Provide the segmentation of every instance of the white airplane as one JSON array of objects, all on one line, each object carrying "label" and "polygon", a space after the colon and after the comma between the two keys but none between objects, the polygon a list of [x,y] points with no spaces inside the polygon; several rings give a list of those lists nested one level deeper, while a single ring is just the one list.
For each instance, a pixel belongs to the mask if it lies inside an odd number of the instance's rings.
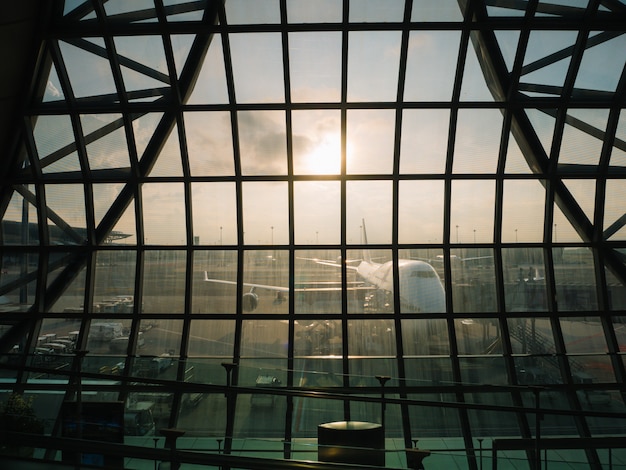
[{"label": "white airplane", "polygon": [[[399,259],[398,264],[401,313],[436,313],[445,312],[445,293],[443,284],[437,272],[431,264],[423,260]],[[355,271],[360,280],[355,282],[348,282],[347,290],[379,290],[392,294],[394,290],[393,273],[393,261],[388,261],[384,263],[377,263],[372,260],[369,250],[364,249],[362,260],[346,260],[346,269]],[[251,287],[250,291],[243,295],[243,311],[253,311],[258,305],[258,296],[255,289],[264,289],[276,292],[274,303],[280,303],[285,300],[285,294],[289,293],[289,287],[249,283],[242,283],[246,287]],[[330,282],[331,287],[319,287],[320,282],[311,287],[296,287],[293,292],[337,291],[341,289],[336,282]],[[299,258],[312,261],[318,264],[341,268],[341,262],[311,258]],[[204,281],[210,282],[236,285],[236,281],[229,281],[218,279],[210,279],[206,270]],[[364,219],[363,226],[364,244],[368,244]],[[356,261],[360,263],[355,266]]]}]

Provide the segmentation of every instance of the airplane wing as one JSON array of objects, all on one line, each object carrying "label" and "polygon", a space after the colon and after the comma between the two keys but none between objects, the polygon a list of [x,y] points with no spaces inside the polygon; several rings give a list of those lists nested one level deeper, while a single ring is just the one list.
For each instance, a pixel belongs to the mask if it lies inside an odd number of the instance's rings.
[{"label": "airplane wing", "polygon": [[[299,257],[296,259],[311,261],[321,265],[330,266],[340,268],[342,267],[342,264],[332,260],[324,260],[316,258],[309,258]],[[350,263],[362,261],[363,260],[347,260],[346,263],[346,269],[356,270],[359,269],[355,266],[352,266],[347,263]]]},{"label": "airplane wing", "polygon": [[[296,287],[293,292],[320,292],[337,291],[341,290],[341,283],[332,281],[317,282],[313,281],[314,287]],[[244,282],[242,286],[253,288],[265,289],[276,292],[282,292],[289,293],[289,287],[250,283]],[[231,285],[237,285],[237,281],[232,281],[220,279],[212,279],[208,277],[208,272],[205,271],[204,282],[210,282]],[[348,290],[371,290],[371,287],[364,286],[362,282],[356,281],[354,282],[349,282]]]}]

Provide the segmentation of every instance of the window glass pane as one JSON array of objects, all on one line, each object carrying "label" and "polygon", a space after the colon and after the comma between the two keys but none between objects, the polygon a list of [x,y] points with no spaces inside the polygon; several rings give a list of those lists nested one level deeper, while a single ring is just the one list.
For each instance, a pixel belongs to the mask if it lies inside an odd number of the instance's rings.
[{"label": "window glass pane", "polygon": [[282,57],[282,46],[280,34],[276,33],[238,33],[229,35],[233,67],[233,73],[236,98],[238,103],[272,103],[284,101],[284,87]]},{"label": "window glass pane", "polygon": [[466,248],[451,250],[450,254],[453,296],[453,308],[456,313],[477,312],[491,312],[496,311],[496,299],[495,276],[493,257],[493,253],[490,249]]},{"label": "window glass pane", "polygon": [[78,47],[59,40],[59,46],[72,86],[74,97],[78,98],[92,96],[97,97],[103,95],[112,95],[117,99],[117,93],[108,60],[88,51],[91,48],[106,52],[104,45],[104,41],[98,38],[94,38],[85,41],[82,47]]},{"label": "window glass pane", "polygon": [[399,255],[400,302],[401,313],[438,313],[445,312],[446,303],[444,286],[442,281],[443,271],[443,259],[440,254],[440,250],[420,249],[414,249],[410,250],[400,250]]},{"label": "window glass pane", "polygon": [[[402,337],[404,353],[404,357],[411,356],[419,356],[448,355],[450,349],[449,344],[448,329],[446,320],[440,319],[426,319],[422,320],[412,319],[404,319],[402,322]],[[432,375],[433,377],[439,374],[433,370]],[[437,369],[433,365],[428,369]]]},{"label": "window glass pane", "polygon": [[85,231],[86,223],[84,188],[83,184],[58,184],[56,185],[47,185],[45,188],[46,202],[49,209],[48,216],[48,227],[50,231],[51,243],[62,244],[81,244],[86,241],[87,235]]},{"label": "window glass pane", "polygon": [[142,36],[134,35],[127,37],[114,37],[116,52],[125,60],[120,60],[121,70],[125,88],[130,91],[157,88],[169,85],[169,76],[164,52],[162,39],[157,36]]},{"label": "window glass pane", "polygon": [[300,244],[335,244],[340,242],[340,183],[336,181],[296,181],[294,185],[294,211],[295,243]]},{"label": "window glass pane", "polygon": [[403,20],[404,6],[405,2],[401,0],[350,0],[349,21],[357,23],[366,22],[399,22]]},{"label": "window glass pane", "polygon": [[289,229],[288,219],[287,182],[245,182],[242,186],[244,243],[249,244],[269,245],[280,244],[287,244],[289,240],[288,228]]},{"label": "window glass pane", "polygon": [[[480,318],[465,318],[454,320],[456,338],[458,351],[460,355],[483,355],[502,354],[502,350],[498,323],[490,319]],[[489,383],[494,383],[496,379],[491,379]],[[481,369],[487,369],[482,364]]]},{"label": "window glass pane", "polygon": [[563,317],[559,319],[567,353],[570,354],[607,353],[608,349],[603,327],[599,317],[590,316],[588,317],[571,318]]},{"label": "window glass pane", "polygon": [[238,117],[242,175],[283,175],[287,173],[285,116],[283,111],[239,111]]},{"label": "window glass pane", "polygon": [[620,219],[625,213],[622,201],[626,200],[626,187],[621,180],[606,180],[606,188],[604,204],[604,226],[607,231],[607,237],[611,240],[622,240],[626,239],[626,226]]},{"label": "window glass pane", "polygon": [[543,238],[544,210],[545,206],[545,188],[538,180],[505,180],[504,185],[502,236],[502,242],[541,242]]},{"label": "window glass pane", "polygon": [[451,243],[489,242],[493,241],[493,229],[495,198],[495,182],[484,180],[454,180],[452,184],[450,230],[450,239]]},{"label": "window glass pane", "polygon": [[502,249],[503,270],[506,310],[512,312],[520,312],[547,311],[548,307],[543,251],[539,248],[514,248]]},{"label": "window glass pane", "polygon": [[287,251],[281,250],[249,250],[244,253],[244,282],[242,308],[244,312],[288,314],[289,264],[289,255]]},{"label": "window glass pane", "polygon": [[[30,203],[18,192],[14,191],[2,217],[2,238],[1,243],[3,246],[8,245],[33,245],[39,243],[39,239],[37,219],[37,210],[35,206]],[[23,189],[29,192],[27,187]]]},{"label": "window glass pane", "polygon": [[458,3],[454,0],[440,0],[434,3],[430,0],[414,0],[411,19],[412,22],[431,21],[463,21],[463,16]]},{"label": "window glass pane", "polygon": [[147,183],[142,186],[142,196],[144,216],[144,243],[154,245],[174,245],[186,243],[186,228],[184,186],[180,183]]},{"label": "window glass pane", "polygon": [[136,253],[132,251],[108,250],[97,252],[93,301],[94,305],[94,312],[109,313],[133,313],[134,307],[134,296],[136,261]]},{"label": "window glass pane", "polygon": [[343,0],[317,0],[314,4],[308,0],[287,0],[287,10],[289,23],[318,23],[340,22],[342,18],[342,8]]},{"label": "window glass pane", "polygon": [[395,122],[395,110],[347,110],[347,174],[369,174],[376,173],[390,174],[393,169]]},{"label": "window glass pane", "polygon": [[300,33],[289,33],[290,74],[291,90],[291,97],[294,102],[336,102],[340,100],[341,75],[341,34],[337,32],[302,32]]},{"label": "window glass pane", "polygon": [[184,114],[185,128],[187,139],[187,148],[191,173],[195,176],[219,176],[234,175],[234,165],[231,124],[229,112],[190,112]]},{"label": "window glass pane", "polygon": [[167,251],[146,251],[144,255],[143,291],[142,313],[184,313],[186,255],[184,251],[177,250]]},{"label": "window glass pane", "polygon": [[[350,356],[394,356],[396,348],[395,343],[395,330],[393,320],[350,320],[348,324],[348,350]],[[377,374],[370,374],[368,370],[373,363],[359,361],[357,362],[351,361],[351,367],[350,374],[361,376],[367,375],[371,376]]]},{"label": "window glass pane", "polygon": [[398,207],[398,243],[438,243],[442,242],[443,230],[444,188],[444,182],[440,180],[401,180],[399,184]]},{"label": "window glass pane", "polygon": [[[92,311],[88,306],[85,310],[84,304],[85,278],[85,269],[84,267],[79,270],[74,278],[60,295],[54,293],[50,293],[50,299],[47,300],[53,304],[48,311],[54,313],[62,313],[69,309],[73,313],[88,312]],[[59,277],[63,276],[64,270],[67,266],[69,259],[68,253],[56,253],[50,256],[50,265],[56,267],[47,274],[47,285],[48,289],[54,282],[59,282]],[[19,290],[19,301],[22,305],[21,308],[34,300],[34,290],[35,284],[32,283]],[[31,263],[37,259],[34,254],[29,254],[23,262],[27,260]],[[29,297],[33,294],[33,298]]]},{"label": "window glass pane", "polygon": [[188,102],[191,104],[223,104],[228,102],[228,94],[225,71],[221,36],[217,35],[213,35],[210,45],[203,62],[199,75]]},{"label": "window glass pane", "polygon": [[597,165],[599,162],[603,144],[603,139],[589,134],[589,131],[585,131],[580,129],[583,123],[591,126],[599,132],[604,132],[608,118],[608,110],[579,110],[569,110],[568,115],[570,120],[564,127],[562,142],[559,158],[559,163],[566,164],[591,165]]},{"label": "window glass pane", "polygon": [[[340,314],[342,310],[342,291],[340,254],[339,250],[300,250],[295,252],[295,314]],[[316,322],[316,331],[325,322]],[[301,326],[306,324],[306,320],[297,320]],[[348,285],[349,293],[353,295],[351,290],[355,285]],[[342,354],[340,349],[333,354]],[[305,336],[310,333],[301,332]]]},{"label": "window glass pane", "polygon": [[262,359],[256,363],[261,365],[263,360],[268,361],[267,366],[274,362],[273,358],[282,357],[287,357],[288,333],[288,323],[281,320],[244,320],[242,327],[242,343],[241,356],[247,358],[255,358]]},{"label": "window glass pane", "polygon": [[[477,53],[472,41],[470,41],[467,51],[466,60],[464,66],[461,91],[461,100],[470,101],[492,101],[496,99],[500,100],[504,98],[500,96],[494,97],[489,89],[485,80],[485,75],[479,62],[478,55],[482,53]],[[472,31],[470,35],[477,38],[479,37],[478,31]]]},{"label": "window glass pane", "polygon": [[237,272],[237,252],[225,250],[213,250],[209,251],[194,251],[193,283],[192,288],[192,313],[235,313],[237,303],[236,290]]},{"label": "window glass pane", "polygon": [[354,299],[352,295],[348,298],[348,313],[392,313],[394,309],[393,291],[395,287],[390,250],[347,250],[347,262],[352,268],[347,271],[347,283],[358,288],[361,282],[363,288],[354,290]]},{"label": "window glass pane", "polygon": [[[38,155],[40,159],[44,160],[43,164],[47,164],[45,157],[46,157],[73,143],[75,138],[71,122],[69,116],[60,115],[58,116],[38,116],[34,125],[33,134]],[[55,156],[55,160],[68,155],[71,151],[64,151]],[[79,169],[78,166],[73,169]]]},{"label": "window glass pane", "polygon": [[595,273],[592,251],[588,248],[560,247],[553,249],[554,273],[558,306],[559,311],[574,311],[597,310],[598,306],[597,301]]},{"label": "window glass pane", "polygon": [[[623,71],[625,59],[621,58],[615,56],[615,51],[626,49],[626,35],[622,34],[607,41],[602,41],[598,44],[585,50],[573,89],[615,91],[621,75]],[[596,32],[590,32],[590,40],[602,33]]]},{"label": "window glass pane", "polygon": [[400,172],[404,174],[411,173],[444,173],[446,161],[448,141],[448,132],[450,115],[448,110],[428,109],[405,109],[402,115],[402,138],[400,152]]},{"label": "window glass pane", "polygon": [[348,60],[348,101],[392,101],[396,99],[399,64],[399,57],[401,33],[397,31],[351,31],[349,35]]},{"label": "window glass pane", "polygon": [[[298,318],[295,325],[294,356],[299,357],[322,356],[342,356],[342,328],[340,320],[310,320]],[[332,373],[341,373],[340,361],[328,361],[310,359],[310,364],[304,363],[298,371],[299,375],[302,377],[300,385],[306,385],[313,386],[324,383],[341,387],[341,377],[332,377]],[[338,365],[339,369],[332,369]],[[321,367],[315,370],[314,366]],[[308,362],[309,358],[304,360]]]},{"label": "window glass pane", "polygon": [[229,0],[225,5],[226,18],[229,24],[273,24],[280,23],[280,19],[279,0]]},{"label": "window glass pane", "polygon": [[540,61],[550,55],[572,46],[575,44],[577,33],[574,31],[556,31],[532,30],[530,34],[520,81],[522,83],[530,83],[560,87],[563,85],[572,54],[564,54],[564,58],[556,62],[549,60],[545,65]]},{"label": "window glass pane", "polygon": [[297,110],[292,113],[293,165],[295,174],[339,174],[341,167],[341,139],[340,112],[336,110],[310,110],[303,111]]},{"label": "window glass pane", "polygon": [[[529,367],[533,366],[537,367],[541,365],[545,362],[552,362],[552,358],[544,357],[548,354],[553,354],[556,350],[554,342],[554,334],[552,331],[552,326],[548,318],[539,318],[531,317],[529,318],[511,318],[507,320],[509,324],[509,333],[511,336],[511,345],[515,354],[529,355],[529,357],[521,358],[519,363]],[[557,379],[561,378],[557,363],[545,369],[551,373]]]},{"label": "window glass pane", "polygon": [[237,220],[235,184],[228,182],[214,182],[212,183],[191,183],[192,193],[193,221],[194,229],[193,233],[195,245],[231,245],[237,243]]},{"label": "window glass pane", "polygon": [[[82,115],[81,122],[87,144],[86,148],[89,165],[92,170],[110,168],[127,168],[130,164],[128,153],[128,146],[121,116],[117,115]],[[102,133],[105,133],[94,140],[96,136]]]},{"label": "window glass pane", "polygon": [[[391,243],[391,226],[392,204],[391,181],[347,181],[346,186],[346,236],[348,244],[367,243]],[[368,225],[370,227],[366,234],[361,232],[365,231],[364,221],[371,221]]]},{"label": "window glass pane", "polygon": [[489,109],[459,109],[454,155],[453,169],[454,173],[495,173],[497,168],[503,117],[499,110]]}]

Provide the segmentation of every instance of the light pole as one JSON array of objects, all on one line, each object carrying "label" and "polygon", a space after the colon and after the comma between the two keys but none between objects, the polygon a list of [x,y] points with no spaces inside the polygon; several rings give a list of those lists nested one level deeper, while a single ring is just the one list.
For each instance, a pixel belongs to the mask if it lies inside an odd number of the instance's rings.
[{"label": "light pole", "polygon": [[459,243],[459,234],[458,229],[459,231],[459,225],[456,225],[456,243]]},{"label": "light pole", "polygon": [[224,227],[220,226],[220,245],[223,245],[223,241],[222,232],[223,228]]},{"label": "light pole", "polygon": [[473,229],[473,239],[475,245],[476,242],[476,229]]},{"label": "light pole", "polygon": [[518,240],[518,230],[517,228],[513,231],[515,231],[515,241],[517,244]]},{"label": "light pole", "polygon": [[273,236],[274,226],[269,227],[271,228],[271,245],[275,244],[274,243],[274,239]]}]

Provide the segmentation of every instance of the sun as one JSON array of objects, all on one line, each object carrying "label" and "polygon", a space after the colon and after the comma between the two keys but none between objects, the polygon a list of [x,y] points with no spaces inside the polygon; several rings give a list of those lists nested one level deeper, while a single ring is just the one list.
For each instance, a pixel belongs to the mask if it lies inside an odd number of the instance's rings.
[{"label": "sun", "polygon": [[325,134],[314,148],[306,155],[305,160],[306,172],[309,174],[323,175],[330,174],[339,174],[341,170],[341,139],[339,134]]}]

